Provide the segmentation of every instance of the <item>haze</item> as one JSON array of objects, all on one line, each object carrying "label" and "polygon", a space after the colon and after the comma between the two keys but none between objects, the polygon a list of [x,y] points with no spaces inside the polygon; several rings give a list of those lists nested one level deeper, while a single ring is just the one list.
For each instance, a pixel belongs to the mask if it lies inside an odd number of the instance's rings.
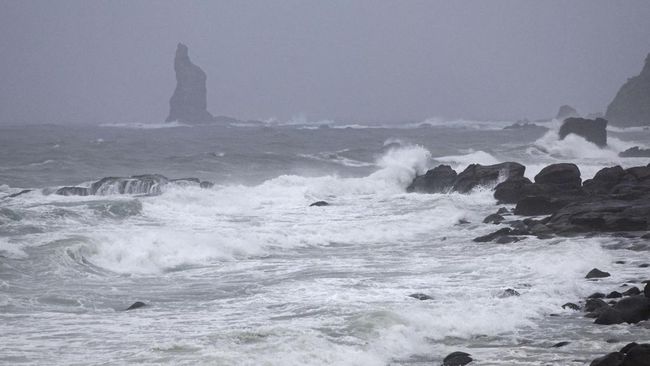
[{"label": "haze", "polygon": [[192,60],[208,74],[208,108],[214,115],[226,115],[244,119],[288,119],[303,117],[310,121],[329,120],[364,123],[420,121],[432,117],[488,120],[551,117],[561,104],[570,104],[583,113],[603,112],[624,80],[639,73],[650,47],[650,1],[376,1],[223,1],[217,2],[155,1],[1,1],[0,6],[0,124],[45,123],[97,123],[162,122],[168,112],[168,103],[175,86],[173,59],[177,42],[188,44]]}]

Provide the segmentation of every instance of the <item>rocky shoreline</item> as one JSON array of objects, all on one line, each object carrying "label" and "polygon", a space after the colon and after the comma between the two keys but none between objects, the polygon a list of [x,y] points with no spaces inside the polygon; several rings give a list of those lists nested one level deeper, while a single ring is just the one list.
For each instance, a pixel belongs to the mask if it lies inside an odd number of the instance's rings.
[{"label": "rocky shoreline", "polygon": [[[432,193],[467,193],[479,186],[493,186],[494,196],[499,205],[509,204],[514,206],[513,210],[503,207],[483,220],[485,225],[502,225],[505,226],[487,235],[475,238],[475,242],[513,243],[532,237],[547,239],[559,236],[573,236],[612,235],[650,240],[650,165],[633,167],[625,169],[619,166],[603,168],[593,178],[583,181],[579,169],[575,164],[567,163],[552,164],[542,169],[532,181],[524,176],[526,167],[514,161],[488,166],[472,164],[459,174],[447,165],[440,165],[415,178],[408,188],[407,192]],[[645,286],[643,290],[625,283],[620,291],[598,292],[576,303],[568,302],[562,308],[585,312],[585,317],[592,318],[597,326],[627,323],[632,324],[650,321],[650,277],[637,281]],[[630,343],[617,352],[610,353],[591,362],[591,366],[641,366],[650,365],[650,344]],[[610,276],[607,272],[594,269],[586,275],[586,279],[591,281]],[[468,355],[463,357],[461,362],[444,362],[443,365],[464,365],[473,361]],[[559,342],[556,347],[562,347],[569,342]],[[649,263],[639,267],[650,267]]]}]

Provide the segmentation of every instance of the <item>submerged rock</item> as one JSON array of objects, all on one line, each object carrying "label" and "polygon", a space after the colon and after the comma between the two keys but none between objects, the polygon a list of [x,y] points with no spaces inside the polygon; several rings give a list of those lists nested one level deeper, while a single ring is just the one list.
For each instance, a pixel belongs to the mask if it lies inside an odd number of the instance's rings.
[{"label": "submerged rock", "polygon": [[463,352],[458,351],[450,354],[446,356],[443,360],[443,366],[463,366],[468,364],[473,361],[470,354]]},{"label": "submerged rock", "polygon": [[131,305],[126,309],[124,310],[127,311],[132,310],[144,307],[147,305],[143,302],[137,301]]},{"label": "submerged rock", "polygon": [[170,111],[168,116],[166,122],[178,121],[191,123],[208,122],[214,121],[214,117],[207,111],[207,101],[206,74],[201,68],[191,62],[186,45],[179,43],[177,47],[174,64],[177,84],[174,92],[170,100]]},{"label": "submerged rock", "polygon": [[619,352],[614,352],[606,355],[593,360],[590,364],[590,366],[620,366],[623,360],[625,355]]},{"label": "submerged rock", "polygon": [[430,296],[422,293],[415,293],[407,296],[419,300],[431,300],[434,298]]},{"label": "submerged rock", "polygon": [[646,57],[644,66],[640,74],[627,80],[627,81],[620,89],[608,107],[606,113],[606,118],[614,125],[623,127],[644,126],[650,125],[650,54]]},{"label": "submerged rock", "polygon": [[607,125],[607,120],[600,118],[594,120],[579,118],[566,118],[564,121],[559,131],[559,137],[561,141],[569,134],[574,134],[584,138],[588,141],[593,143],[602,148],[607,146],[607,133],[606,129]]},{"label": "submerged rock", "polygon": [[58,195],[69,196],[87,196],[90,194],[90,190],[88,188],[82,187],[63,187],[58,189],[55,193]]},{"label": "submerged rock", "polygon": [[310,207],[316,207],[329,206],[329,203],[325,201],[318,201],[311,204],[310,203]]}]

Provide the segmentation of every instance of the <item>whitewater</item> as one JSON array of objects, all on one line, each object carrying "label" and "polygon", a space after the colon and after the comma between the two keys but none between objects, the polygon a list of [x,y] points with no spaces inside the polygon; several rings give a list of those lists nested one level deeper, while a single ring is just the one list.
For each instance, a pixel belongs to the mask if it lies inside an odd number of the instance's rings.
[{"label": "whitewater", "polygon": [[[647,328],[627,326],[595,327],[579,313],[560,307],[603,289],[638,280],[649,273],[637,265],[650,262],[650,244],[611,236],[541,240],[533,237],[514,244],[474,243],[472,239],[496,230],[481,221],[499,208],[488,186],[465,194],[427,194],[405,193],[414,177],[441,163],[460,170],[473,163],[522,162],[530,179],[546,165],[559,162],[576,162],[586,180],[603,167],[647,165],[647,158],[620,158],[617,153],[633,146],[649,147],[650,130],[609,129],[609,147],[600,149],[573,134],[558,142],[556,121],[543,124],[544,128],[504,130],[505,121],[444,123],[434,120],[398,126],[326,125],[301,120],[295,123],[258,125],[110,124],[99,126],[0,126],[0,344],[0,364],[19,365],[157,364],[162,365],[438,365],[446,354],[457,350],[469,352],[479,365],[581,365],[601,355],[613,340],[623,344],[648,338]],[[169,178],[195,177],[215,183],[209,188],[174,183],[149,194],[114,194],[109,190],[94,196],[60,196],[53,192],[67,185],[86,187],[103,177],[125,177],[139,174],[161,174]],[[583,279],[593,267],[609,270],[613,275],[597,283]],[[123,311],[137,300],[148,306],[132,311]],[[408,296],[417,292],[434,298],[423,302]],[[309,207],[315,201],[328,201],[329,207]],[[503,296],[507,289],[515,289],[521,296]],[[567,347],[552,348],[559,341],[572,341]]]}]

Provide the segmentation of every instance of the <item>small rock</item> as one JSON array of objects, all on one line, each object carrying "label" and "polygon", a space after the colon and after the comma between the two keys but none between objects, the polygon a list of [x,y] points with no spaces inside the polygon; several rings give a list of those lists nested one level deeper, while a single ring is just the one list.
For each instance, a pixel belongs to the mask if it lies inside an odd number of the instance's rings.
[{"label": "small rock", "polygon": [[620,298],[624,296],[619,292],[615,291],[613,291],[609,293],[605,298],[611,299],[612,298]]},{"label": "small rock", "polygon": [[605,325],[620,324],[625,322],[621,313],[613,308],[608,308],[597,317],[594,323],[596,324]]},{"label": "small rock", "polygon": [[565,309],[567,308],[572,310],[579,311],[580,309],[581,308],[577,305],[573,303],[569,302],[570,303],[564,303],[566,304],[562,305],[562,308]]},{"label": "small rock", "polygon": [[443,366],[463,366],[473,361],[469,354],[464,352],[454,352],[446,356],[443,360]]},{"label": "small rock", "polygon": [[561,341],[563,342],[559,342],[553,345],[552,348],[559,348],[569,344],[571,343],[567,341]]},{"label": "small rock", "polygon": [[500,215],[509,214],[510,212],[506,207],[502,207],[498,209],[497,214]]},{"label": "small rock", "polygon": [[650,267],[650,264],[648,263],[645,263],[641,264],[637,267],[642,268],[646,268]]},{"label": "small rock", "polygon": [[616,261],[615,264],[624,264],[627,262],[623,261]]},{"label": "small rock", "polygon": [[584,309],[585,312],[593,312],[600,309],[609,307],[609,305],[602,300],[600,299],[588,299],[586,302]]},{"label": "small rock", "polygon": [[589,279],[596,278],[602,278],[609,277],[610,275],[610,273],[601,271],[599,269],[595,268],[594,268],[587,274],[585,278]]},{"label": "small rock", "polygon": [[147,306],[146,305],[145,303],[138,301],[134,303],[126,309],[124,310],[127,311],[137,309],[143,307]]},{"label": "small rock", "polygon": [[329,203],[325,201],[318,201],[311,204],[310,203],[310,207],[316,207],[329,206]]},{"label": "small rock", "polygon": [[520,296],[520,293],[515,290],[511,288],[507,288],[498,295],[499,298],[503,298],[515,296]]},{"label": "small rock", "polygon": [[588,296],[589,299],[601,299],[606,297],[607,296],[603,293],[597,292]]},{"label": "small rock", "polygon": [[625,296],[629,296],[640,295],[641,293],[641,291],[636,287],[632,287],[630,288],[621,294]]},{"label": "small rock", "polygon": [[505,218],[499,214],[492,214],[488,216],[483,220],[483,223],[499,224],[505,220]]},{"label": "small rock", "polygon": [[434,298],[430,296],[422,293],[415,293],[407,296],[414,298],[418,300],[431,300]]}]

